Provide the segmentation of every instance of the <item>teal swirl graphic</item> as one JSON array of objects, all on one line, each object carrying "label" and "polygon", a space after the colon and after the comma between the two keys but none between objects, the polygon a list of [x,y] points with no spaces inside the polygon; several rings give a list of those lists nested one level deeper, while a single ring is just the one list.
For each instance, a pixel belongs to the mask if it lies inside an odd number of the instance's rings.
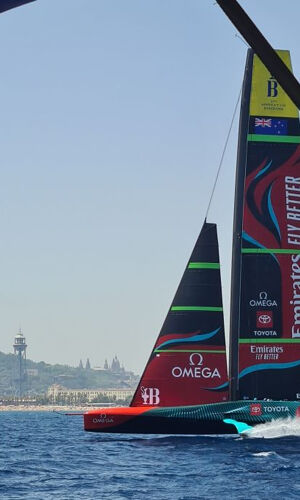
[{"label": "teal swirl graphic", "polygon": [[186,338],[186,337],[182,338],[172,339],[164,342],[155,348],[155,350],[159,350],[167,346],[174,345],[174,344],[191,343],[199,342],[210,339],[211,338],[215,336],[221,329],[221,327],[220,327],[215,330],[214,331],[202,334],[195,335],[191,337]]}]

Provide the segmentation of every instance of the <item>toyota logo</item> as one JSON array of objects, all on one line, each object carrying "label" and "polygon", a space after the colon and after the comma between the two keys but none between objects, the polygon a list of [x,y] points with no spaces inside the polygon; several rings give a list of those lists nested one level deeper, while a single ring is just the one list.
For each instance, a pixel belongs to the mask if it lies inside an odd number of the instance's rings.
[{"label": "toyota logo", "polygon": [[270,316],[266,314],[262,315],[260,315],[258,319],[260,323],[265,324],[267,324],[271,322],[272,320]]}]

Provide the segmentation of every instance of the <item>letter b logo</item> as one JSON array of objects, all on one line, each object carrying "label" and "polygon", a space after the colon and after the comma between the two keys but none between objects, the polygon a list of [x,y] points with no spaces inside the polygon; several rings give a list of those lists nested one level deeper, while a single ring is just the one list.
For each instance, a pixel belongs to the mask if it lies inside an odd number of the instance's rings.
[{"label": "letter b logo", "polygon": [[277,97],[278,93],[278,88],[277,90],[278,84],[278,83],[273,77],[269,80],[268,81],[268,89],[267,96],[270,97]]},{"label": "letter b logo", "polygon": [[161,402],[159,396],[160,392],[158,388],[153,388],[141,387],[141,393],[143,400],[143,404],[148,405],[157,405]]}]

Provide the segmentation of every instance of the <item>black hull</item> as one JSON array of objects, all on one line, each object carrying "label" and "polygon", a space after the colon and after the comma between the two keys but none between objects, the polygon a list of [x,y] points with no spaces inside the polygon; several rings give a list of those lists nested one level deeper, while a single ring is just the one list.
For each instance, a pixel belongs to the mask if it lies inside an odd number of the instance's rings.
[{"label": "black hull", "polygon": [[194,434],[199,435],[236,434],[238,426],[233,423],[226,423],[226,419],[232,422],[245,424],[250,427],[279,419],[300,417],[300,402],[282,401],[253,401],[240,401],[203,405],[162,408],[146,408],[142,407],[134,408],[106,408],[90,411],[84,414],[84,420],[85,430],[91,432],[118,433],[143,434],[179,434],[183,435]]},{"label": "black hull", "polygon": [[216,421],[212,422],[204,420],[200,422],[187,421],[179,418],[154,418],[153,420],[149,418],[137,417],[129,422],[108,428],[88,429],[84,429],[89,432],[93,432],[131,434],[162,434],[193,435],[237,434],[235,426]]}]

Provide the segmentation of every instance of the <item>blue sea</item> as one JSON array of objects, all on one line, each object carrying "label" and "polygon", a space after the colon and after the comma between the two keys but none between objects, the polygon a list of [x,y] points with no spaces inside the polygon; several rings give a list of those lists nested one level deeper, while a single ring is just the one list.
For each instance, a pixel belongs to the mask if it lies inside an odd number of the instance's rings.
[{"label": "blue sea", "polygon": [[184,500],[213,499],[300,499],[300,426],[288,430],[285,424],[281,427],[262,429],[253,438],[229,437],[119,435],[85,433],[81,416],[66,416],[52,412],[0,412],[1,441],[0,454],[0,499],[57,499],[98,499],[121,500],[125,499]]}]

